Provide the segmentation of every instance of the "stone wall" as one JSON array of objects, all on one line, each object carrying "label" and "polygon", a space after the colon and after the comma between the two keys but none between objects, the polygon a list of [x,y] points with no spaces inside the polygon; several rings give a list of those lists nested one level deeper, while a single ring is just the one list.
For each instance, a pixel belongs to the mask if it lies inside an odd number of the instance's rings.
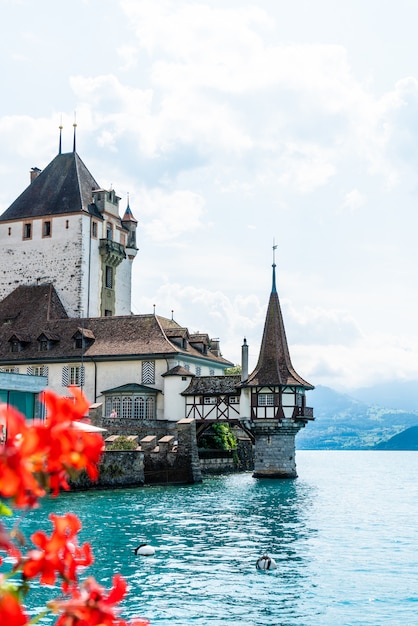
[{"label": "stone wall", "polygon": [[295,456],[295,437],[297,433],[303,425],[290,419],[284,419],[281,423],[276,421],[260,420],[253,424],[253,431],[255,436],[254,455],[254,477],[259,478],[297,478]]},{"label": "stone wall", "polygon": [[144,454],[136,450],[118,450],[112,451],[108,450],[103,454],[99,467],[99,478],[97,482],[92,482],[84,471],[75,481],[71,481],[71,488],[77,490],[93,488],[110,488],[134,486],[143,486],[145,481],[144,474]]},{"label": "stone wall", "polygon": [[[127,436],[137,439],[139,444],[138,452],[132,451],[143,456],[143,484],[186,484],[200,482],[202,478],[196,440],[196,426],[194,420],[186,419],[175,422],[164,420],[128,420],[120,418],[103,418],[101,414],[102,405],[98,403],[90,407],[89,418],[94,425],[105,428],[107,432],[103,433],[104,437],[109,441],[117,436]],[[115,451],[106,451],[105,456],[114,452]]]}]

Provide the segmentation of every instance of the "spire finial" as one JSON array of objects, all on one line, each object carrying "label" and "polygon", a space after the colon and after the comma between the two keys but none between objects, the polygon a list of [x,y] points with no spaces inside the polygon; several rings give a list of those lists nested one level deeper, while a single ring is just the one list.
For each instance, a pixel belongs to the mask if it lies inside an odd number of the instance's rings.
[{"label": "spire finial", "polygon": [[73,151],[75,154],[76,150],[76,130],[77,126],[76,119],[76,112],[74,112],[74,121],[73,126],[74,130],[73,141]]},{"label": "spire finial", "polygon": [[272,293],[276,293],[276,275],[275,268],[276,270],[275,256],[275,252],[277,248],[277,244],[276,246],[275,241],[273,238],[273,244],[272,248],[273,252],[273,262],[272,266],[273,270],[272,281]]},{"label": "spire finial", "polygon": [[62,152],[62,128],[63,130],[62,121],[62,114],[61,117],[59,129],[59,154],[63,153]]},{"label": "spire finial", "polygon": [[127,195],[127,208],[130,208],[130,195],[128,190]]}]

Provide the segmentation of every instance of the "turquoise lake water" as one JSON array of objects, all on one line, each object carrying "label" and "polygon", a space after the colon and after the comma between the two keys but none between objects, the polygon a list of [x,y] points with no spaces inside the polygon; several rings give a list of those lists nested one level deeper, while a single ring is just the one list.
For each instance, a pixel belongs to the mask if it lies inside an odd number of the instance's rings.
[{"label": "turquoise lake water", "polygon": [[[298,479],[282,481],[252,479],[251,473],[207,478],[202,484],[180,487],[161,487],[68,494],[45,502],[41,509],[30,512],[21,523],[27,535],[41,525],[50,534],[49,512],[74,511],[83,522],[82,540],[91,541],[96,561],[88,571],[109,588],[114,571],[122,573],[130,585],[129,597],[123,604],[123,617],[146,616],[156,625],[265,625],[290,626],[402,624],[406,626],[418,624],[418,452],[305,451],[297,451]],[[256,571],[255,562],[266,551],[277,561],[278,570],[267,572]],[[154,557],[136,557],[132,551],[144,538],[158,549]],[[42,590],[36,588],[29,606],[33,610],[40,606]],[[59,593],[49,588],[47,598]]]}]

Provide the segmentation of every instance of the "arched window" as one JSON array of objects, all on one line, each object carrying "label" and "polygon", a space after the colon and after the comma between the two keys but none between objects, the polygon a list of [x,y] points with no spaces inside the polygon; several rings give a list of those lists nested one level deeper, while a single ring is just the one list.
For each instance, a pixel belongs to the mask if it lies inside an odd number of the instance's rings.
[{"label": "arched window", "polygon": [[132,398],[130,397],[123,397],[122,402],[122,418],[126,419],[130,419],[132,416]]},{"label": "arched window", "polygon": [[139,419],[143,420],[145,416],[144,405],[144,398],[142,397],[138,397],[138,396],[134,398],[134,409],[133,416],[135,419]]},{"label": "arched window", "polygon": [[152,397],[147,397],[146,402],[146,419],[154,419],[154,398]]}]

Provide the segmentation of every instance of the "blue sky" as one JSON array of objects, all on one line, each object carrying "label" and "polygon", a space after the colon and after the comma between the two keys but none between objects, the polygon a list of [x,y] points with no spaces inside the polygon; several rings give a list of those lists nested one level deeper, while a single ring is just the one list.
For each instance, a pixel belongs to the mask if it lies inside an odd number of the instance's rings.
[{"label": "blue sky", "polygon": [[251,367],[257,359],[271,283],[272,243],[277,243],[277,281],[293,363],[299,374],[312,383],[343,389],[385,381],[418,379],[418,331],[417,327],[418,127],[418,6],[415,1],[299,0],[292,1],[180,0],[0,0],[2,19],[2,96],[0,104],[0,210],[4,211],[28,184],[30,167],[46,167],[58,150],[58,128],[62,115],[64,152],[72,149],[72,123],[77,112],[77,151],[102,187],[114,186],[124,208],[129,191],[131,208],[139,223],[139,251],[134,267],[133,312],[151,312],[171,316],[190,329],[219,337],[224,356],[238,363],[244,335],[249,343]]}]

